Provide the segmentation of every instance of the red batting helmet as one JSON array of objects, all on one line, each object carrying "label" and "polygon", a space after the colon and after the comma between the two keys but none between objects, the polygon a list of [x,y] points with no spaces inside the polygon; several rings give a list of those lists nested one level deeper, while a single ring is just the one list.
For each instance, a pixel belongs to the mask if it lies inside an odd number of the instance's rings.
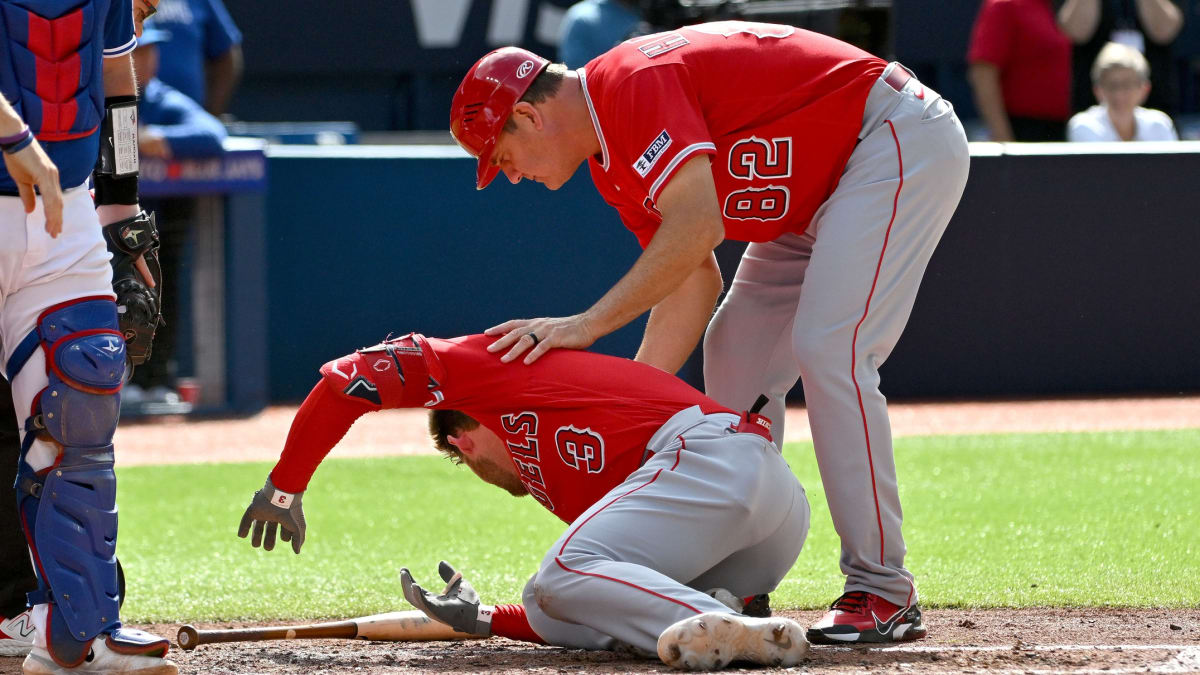
[{"label": "red batting helmet", "polygon": [[500,169],[490,165],[491,156],[497,139],[514,106],[527,90],[533,81],[550,62],[532,52],[516,47],[504,47],[491,52],[475,63],[463,80],[453,97],[450,119],[450,130],[457,142],[472,155],[478,158],[477,177],[477,189],[484,189],[494,178]]}]

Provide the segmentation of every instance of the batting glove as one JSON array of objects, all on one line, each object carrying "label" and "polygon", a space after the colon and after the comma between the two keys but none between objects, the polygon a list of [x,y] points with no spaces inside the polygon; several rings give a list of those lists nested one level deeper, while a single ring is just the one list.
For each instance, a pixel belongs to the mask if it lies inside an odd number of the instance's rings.
[{"label": "batting glove", "polygon": [[[238,532],[239,537],[246,538],[253,523],[253,535],[250,541],[253,547],[262,546],[267,552],[274,549],[276,538],[276,529],[279,528],[280,539],[285,542],[290,541],[294,552],[298,555],[305,539],[306,524],[301,502],[303,493],[288,493],[276,488],[268,476],[263,488],[256,492],[241,521]],[[264,524],[266,536],[264,540]]]},{"label": "batting glove", "polygon": [[447,585],[441,595],[436,596],[416,584],[407,568],[402,568],[400,574],[403,593],[408,602],[434,620],[450,626],[460,632],[474,635],[491,636],[491,621],[495,606],[481,604],[478,594],[468,582],[446,562],[442,560],[439,564],[439,573]]}]

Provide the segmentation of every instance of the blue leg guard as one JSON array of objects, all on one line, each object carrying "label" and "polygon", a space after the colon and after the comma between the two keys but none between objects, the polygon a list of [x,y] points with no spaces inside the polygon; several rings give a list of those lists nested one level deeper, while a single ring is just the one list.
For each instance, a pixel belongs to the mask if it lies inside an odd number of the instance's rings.
[{"label": "blue leg guard", "polygon": [[56,465],[35,474],[23,460],[17,478],[17,499],[22,522],[34,559],[39,588],[28,596],[31,604],[49,603],[46,638],[51,656],[62,666],[71,667],[83,662],[93,637],[119,629],[119,596],[115,552],[117,521],[112,439],[119,415],[119,393],[125,369],[125,342],[118,328],[116,305],[111,299],[89,298],[51,307],[40,316],[37,330],[46,355],[49,384],[36,398],[34,414],[27,422],[26,452],[36,433],[46,433],[64,447]]}]

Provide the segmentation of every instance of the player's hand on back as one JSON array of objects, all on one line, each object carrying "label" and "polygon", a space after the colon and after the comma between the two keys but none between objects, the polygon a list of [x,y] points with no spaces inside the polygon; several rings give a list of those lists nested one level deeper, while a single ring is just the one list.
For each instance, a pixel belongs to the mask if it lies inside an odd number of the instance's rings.
[{"label": "player's hand on back", "polygon": [[502,362],[509,363],[526,353],[523,364],[531,364],[552,348],[584,349],[592,345],[597,338],[583,313],[568,317],[511,320],[485,330],[487,336],[502,336],[488,347],[488,351],[493,353],[508,350],[501,358]]},{"label": "player's hand on back", "polygon": [[491,635],[491,616],[494,608],[489,605],[482,605],[477,593],[470,584],[445,561],[440,561],[439,566],[439,573],[446,585],[441,595],[435,595],[416,584],[407,568],[402,568],[400,573],[403,592],[406,600],[433,620],[446,624],[459,631],[470,634],[487,636]]},{"label": "player's hand on back", "polygon": [[45,218],[45,231],[53,237],[57,237],[62,229],[63,215],[63,198],[59,180],[58,169],[45,153],[36,140],[32,140],[27,146],[12,154],[6,152],[2,153],[6,169],[15,182],[26,213],[32,213],[36,205],[35,187],[41,193]]},{"label": "player's hand on back", "polygon": [[275,488],[269,476],[263,488],[256,492],[242,518],[238,532],[239,537],[246,538],[253,524],[252,546],[257,547],[261,546],[270,552],[275,546],[277,528],[281,541],[290,542],[294,551],[298,555],[305,539],[306,525],[301,502],[303,493],[288,493]]}]

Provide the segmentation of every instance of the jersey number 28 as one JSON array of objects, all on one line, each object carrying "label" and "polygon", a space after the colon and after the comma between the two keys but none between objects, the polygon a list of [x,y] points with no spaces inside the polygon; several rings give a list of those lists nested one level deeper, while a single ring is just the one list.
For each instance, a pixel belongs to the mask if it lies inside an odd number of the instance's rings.
[{"label": "jersey number 28", "polygon": [[[736,141],[730,149],[728,172],[731,177],[748,181],[790,178],[792,171],[792,137],[773,138],[768,140],[752,136]],[[723,209],[724,217],[735,220],[777,220],[787,215],[790,199],[790,193],[787,186],[768,184],[762,187],[751,187],[731,192],[725,198]]]}]

